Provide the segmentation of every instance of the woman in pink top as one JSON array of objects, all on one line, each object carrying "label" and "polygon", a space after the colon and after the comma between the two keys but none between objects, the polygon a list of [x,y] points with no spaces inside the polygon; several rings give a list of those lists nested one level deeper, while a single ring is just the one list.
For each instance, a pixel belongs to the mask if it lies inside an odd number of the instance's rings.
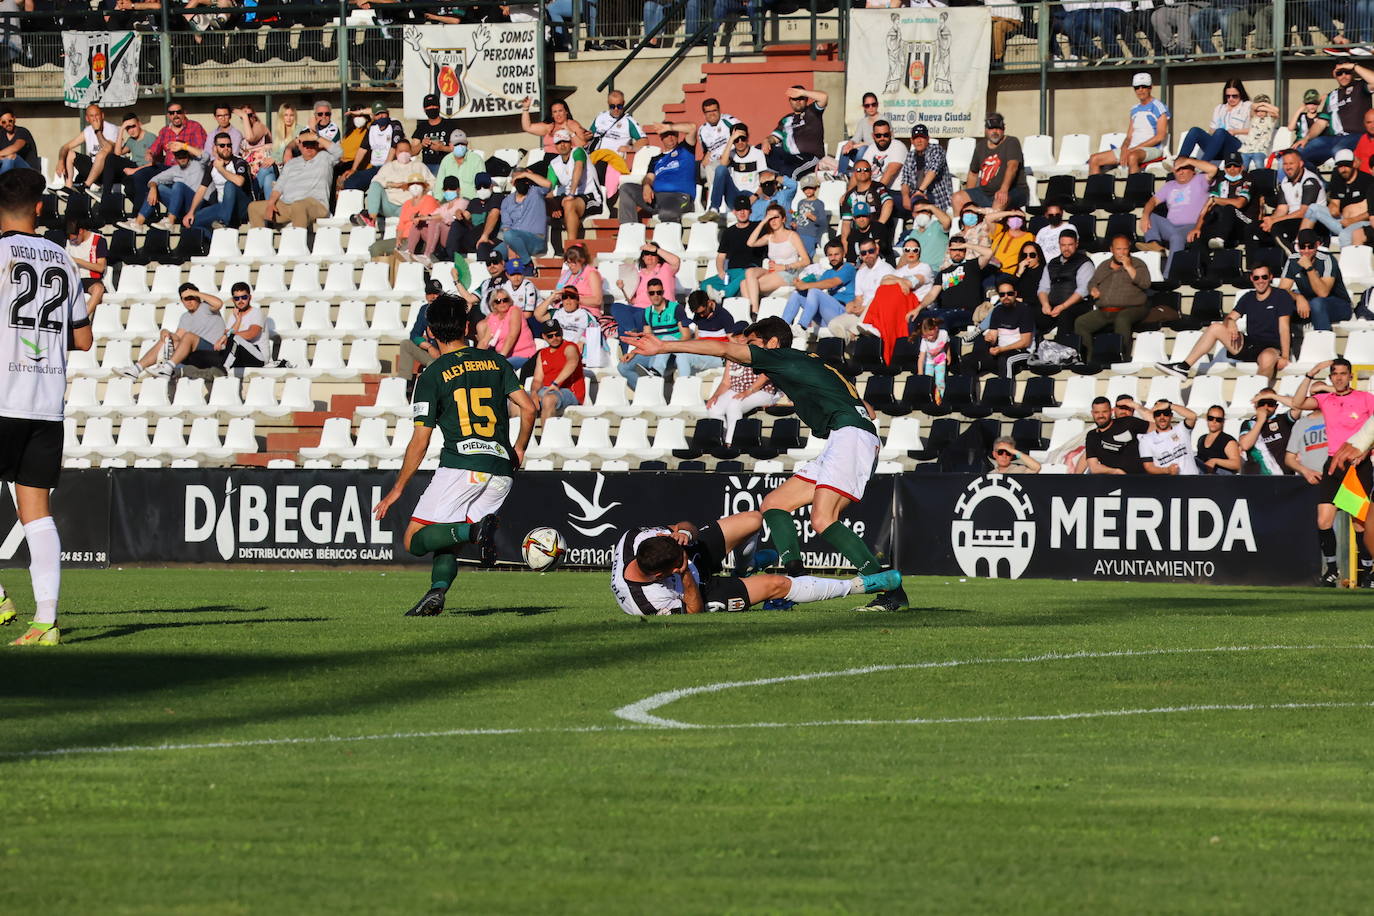
[{"label": "woman in pink top", "polygon": [[492,294],[489,304],[490,314],[478,324],[478,348],[494,350],[506,357],[514,369],[519,370],[529,358],[533,356],[536,348],[532,333],[522,311],[514,308],[510,293],[502,287],[497,287]]},{"label": "woman in pink top", "polygon": [[580,243],[570,243],[565,248],[564,264],[556,288],[561,289],[568,286],[574,286],[579,292],[581,306],[592,312],[598,319],[602,318],[604,297],[603,277],[591,263],[586,246]]},{"label": "woman in pink top", "polygon": [[[468,199],[459,196],[457,176],[447,176],[445,180],[445,189],[439,194],[443,202],[437,202],[421,215],[416,217],[416,225],[410,234],[407,245],[407,255],[427,266],[431,264],[436,252],[444,243],[455,220],[468,217]],[[425,244],[426,255],[415,255],[421,242]],[[434,197],[425,194],[426,200],[435,201]]]},{"label": "woman in pink top", "polygon": [[617,284],[631,305],[640,308],[647,308],[652,304],[646,288],[648,283],[652,278],[662,280],[665,299],[672,301],[677,299],[676,275],[681,263],[680,258],[672,252],[662,249],[652,241],[644,245],[637,263],[638,277],[635,292],[631,295],[627,290],[623,280]]}]

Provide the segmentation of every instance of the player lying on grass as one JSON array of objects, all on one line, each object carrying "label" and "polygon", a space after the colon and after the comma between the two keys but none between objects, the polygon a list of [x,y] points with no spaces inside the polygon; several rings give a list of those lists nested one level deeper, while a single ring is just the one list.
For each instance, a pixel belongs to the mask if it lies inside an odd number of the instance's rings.
[{"label": "player lying on grass", "polygon": [[[50,508],[50,491],[58,485],[62,467],[64,404],[68,350],[92,348],[93,335],[82,286],[73,263],[63,247],[35,233],[45,185],[42,175],[31,169],[14,169],[0,176],[0,342],[0,482],[10,482],[28,550],[36,613],[28,629],[10,644],[18,646],[55,646],[61,642],[57,619],[61,572],[61,542]],[[17,614],[13,603],[0,588],[0,625],[11,622]]]},{"label": "player lying on grass", "polygon": [[[755,323],[745,330],[745,344],[709,339],[665,340],[648,333],[625,333],[620,338],[647,357],[663,353],[690,353],[724,358],[766,375],[792,402],[799,419],[826,444],[818,456],[797,469],[795,475],[765,497],[762,508],[781,561],[789,575],[800,575],[804,570],[792,510],[811,505],[810,526],[840,552],[864,577],[873,577],[887,569],[852,530],[838,521],[845,508],[860,501],[877,462],[880,444],[869,410],[848,378],[817,357],[792,349],[792,330],[781,318],[771,317]],[[891,589],[877,596],[868,607],[877,610],[897,610],[907,606],[907,597],[899,582]]]},{"label": "player lying on grass", "polygon": [[668,527],[650,527],[628,530],[617,543],[612,559],[611,589],[622,611],[635,617],[713,611],[742,611],[765,601],[765,608],[790,608],[793,604],[827,600],[867,592],[890,591],[900,588],[900,574],[893,569],[848,579],[762,574],[745,578],[720,576],[727,555],[753,542],[762,524],[762,514],[748,511],[700,526],[684,521]]},{"label": "player lying on grass", "polygon": [[[492,566],[496,559],[494,538],[498,523],[497,513],[510,491],[514,470],[521,464],[533,429],[537,405],[521,386],[511,365],[497,352],[467,347],[463,334],[467,321],[467,301],[448,294],[437,297],[427,308],[428,332],[441,353],[419,376],[411,403],[416,425],[393,489],[376,505],[375,516],[381,520],[398,499],[424,459],[433,429],[438,426],[444,438],[439,467],[415,507],[404,537],[405,548],[416,556],[434,554],[430,589],[406,616],[433,616],[443,612],[447,592],[457,574],[456,548],[466,543],[476,544],[482,566]],[[509,440],[511,407],[521,418],[514,446]]]}]

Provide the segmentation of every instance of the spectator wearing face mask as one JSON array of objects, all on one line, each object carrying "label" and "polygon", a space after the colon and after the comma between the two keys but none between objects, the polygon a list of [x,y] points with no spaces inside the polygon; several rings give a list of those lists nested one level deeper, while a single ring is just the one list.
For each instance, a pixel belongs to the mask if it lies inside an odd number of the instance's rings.
[{"label": "spectator wearing face mask", "polygon": [[1068,231],[1077,236],[1078,232],[1074,225],[1066,221],[1062,206],[1055,204],[1050,204],[1045,207],[1044,214],[1045,224],[1038,229],[1035,234],[1035,241],[1041,250],[1047,252],[1058,252],[1058,239],[1063,231]]},{"label": "spectator wearing face mask", "polygon": [[921,247],[921,261],[936,270],[944,263],[952,222],[951,218],[945,210],[932,202],[918,202],[913,205],[911,227],[905,238],[917,241]]},{"label": "spectator wearing face mask", "polygon": [[459,128],[451,133],[452,149],[443,158],[436,173],[436,186],[442,187],[443,180],[451,175],[457,176],[460,184],[459,192],[463,197],[474,198],[477,191],[476,180],[478,175],[487,173],[485,157],[469,150],[467,134]]},{"label": "spectator wearing face mask", "polygon": [[417,183],[428,190],[431,175],[422,163],[413,159],[410,141],[403,138],[396,145],[395,156],[377,169],[367,191],[365,209],[353,217],[354,225],[378,226],[382,219],[399,216],[403,204],[411,197],[410,187]]},{"label": "spectator wearing face mask", "polygon": [[351,165],[342,176],[344,188],[366,191],[380,168],[394,158],[398,145],[404,141],[408,144],[403,125],[390,118],[389,106],[380,100],[372,104],[372,121],[363,134]]},{"label": "spectator wearing face mask", "polygon": [[[408,186],[409,198],[402,207],[397,229],[398,251],[402,237],[407,242],[403,256],[428,266],[442,256],[451,228],[456,221],[467,218],[468,200],[459,196],[457,179],[450,175],[438,199],[426,193],[424,185],[417,181]],[[425,252],[422,256],[418,252],[422,244]]]},{"label": "spectator wearing face mask", "polygon": [[991,246],[993,253],[993,262],[1004,271],[1014,269],[1019,259],[1021,251],[1025,244],[1033,242],[1034,237],[1026,228],[1027,217],[1024,211],[1009,211],[995,222]]},{"label": "spectator wearing face mask", "polygon": [[461,133],[457,119],[441,117],[440,97],[436,94],[427,94],[421,103],[426,118],[418,121],[412,133],[412,139],[418,148],[421,161],[436,177],[439,168],[447,154],[453,150],[455,133]]}]

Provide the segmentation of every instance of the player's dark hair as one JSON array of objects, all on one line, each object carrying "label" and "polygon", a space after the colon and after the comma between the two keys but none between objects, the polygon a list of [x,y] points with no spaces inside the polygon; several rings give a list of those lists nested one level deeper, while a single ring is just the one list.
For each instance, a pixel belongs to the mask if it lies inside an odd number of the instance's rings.
[{"label": "player's dark hair", "polygon": [[465,299],[450,293],[443,293],[427,306],[427,321],[430,334],[441,343],[457,341],[463,339],[467,321],[467,303]]},{"label": "player's dark hair", "polygon": [[26,169],[12,169],[0,175],[0,213],[8,215],[34,215],[34,208],[41,200],[46,189],[46,181],[39,170]]},{"label": "player's dark hair", "polygon": [[1330,367],[1332,369],[1339,367],[1343,367],[1353,373],[1353,365],[1349,360],[1341,357],[1332,360]]},{"label": "player's dark hair", "polygon": [[745,336],[755,336],[765,343],[777,339],[780,348],[791,348],[793,337],[792,328],[780,317],[773,316],[759,320],[748,327],[745,332]]},{"label": "player's dark hair", "polygon": [[670,572],[682,562],[683,547],[671,537],[663,535],[649,538],[642,542],[637,550],[635,559],[642,572],[651,576],[659,576]]},{"label": "player's dark hair", "polygon": [[1105,405],[1109,407],[1111,406],[1111,401],[1105,397],[1097,397],[1092,402],[1091,406],[1095,407],[1099,405]]}]

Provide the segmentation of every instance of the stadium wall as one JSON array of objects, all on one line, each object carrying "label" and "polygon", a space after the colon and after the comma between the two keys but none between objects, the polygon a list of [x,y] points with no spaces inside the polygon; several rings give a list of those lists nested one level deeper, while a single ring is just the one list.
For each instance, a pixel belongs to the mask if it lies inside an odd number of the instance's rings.
[{"label": "stadium wall", "polygon": [[[1314,491],[1299,479],[1288,477],[1124,478],[940,474],[875,477],[862,503],[845,512],[845,523],[906,574],[1192,582],[1283,586],[1310,584],[1317,565]],[[374,521],[371,512],[395,479],[392,471],[213,469],[96,469],[67,471],[53,501],[68,566],[97,568],[120,563],[369,564],[421,563],[401,548],[401,536],[428,477],[420,474],[386,520]],[[689,520],[700,522],[759,507],[765,494],[785,478],[760,474],[525,472],[503,508],[498,547],[500,560],[519,564],[522,535],[536,527],[552,524],[569,540],[568,566],[605,569],[620,532],[639,525]],[[804,508],[795,515],[806,563],[813,569],[839,571],[847,566],[837,552],[811,530]],[[0,502],[0,568],[28,564],[12,500]]]}]

